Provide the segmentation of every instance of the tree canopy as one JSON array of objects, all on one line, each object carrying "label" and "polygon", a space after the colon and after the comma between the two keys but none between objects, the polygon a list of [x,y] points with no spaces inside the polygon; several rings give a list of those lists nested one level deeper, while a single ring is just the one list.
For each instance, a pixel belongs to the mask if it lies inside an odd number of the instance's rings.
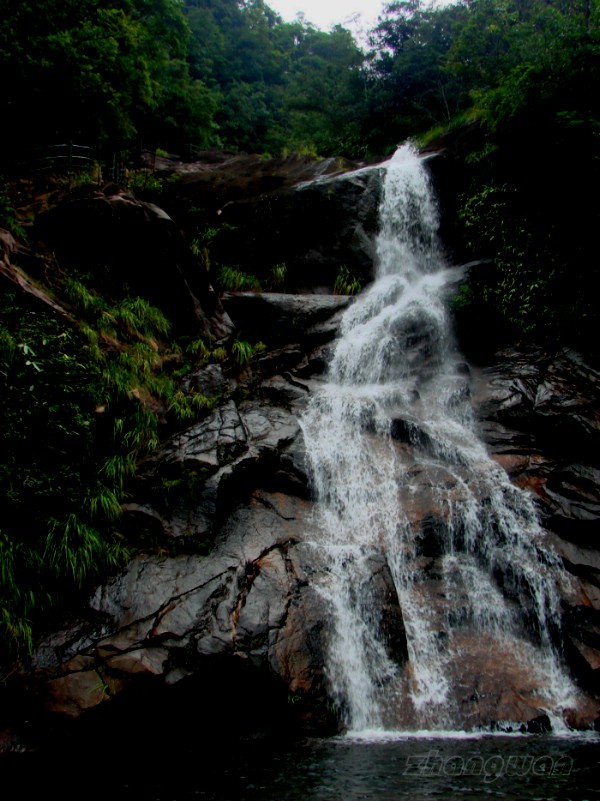
[{"label": "tree canopy", "polygon": [[286,23],[262,0],[38,0],[0,0],[0,48],[6,117],[3,136],[11,148],[71,139],[87,144],[133,144],[141,140],[168,149],[185,143],[197,147],[214,146],[246,151],[278,153],[286,149],[354,157],[387,153],[401,140],[437,126],[445,127],[467,110],[484,118],[491,131],[519,127],[520,109],[555,105],[565,129],[582,124],[595,113],[592,88],[598,55],[598,0],[468,0],[441,7],[418,0],[395,0],[386,6],[369,36],[370,50],[359,46],[350,31],[338,26],[325,33],[300,18]]}]

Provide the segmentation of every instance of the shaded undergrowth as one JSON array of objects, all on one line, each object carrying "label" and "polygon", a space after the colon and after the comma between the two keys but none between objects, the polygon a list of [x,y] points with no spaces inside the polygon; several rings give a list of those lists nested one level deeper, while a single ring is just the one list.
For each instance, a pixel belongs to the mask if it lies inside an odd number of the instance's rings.
[{"label": "shaded undergrowth", "polygon": [[30,652],[33,637],[79,594],[130,559],[134,549],[120,530],[121,510],[140,459],[158,447],[161,437],[204,416],[218,401],[195,390],[182,391],[181,376],[209,362],[231,358],[228,349],[200,341],[176,342],[170,338],[170,323],[163,313],[138,296],[115,301],[98,293],[83,276],[53,276],[53,296],[72,314],[70,318],[14,289],[0,295],[0,491],[4,500],[0,512],[0,665],[6,667]]}]

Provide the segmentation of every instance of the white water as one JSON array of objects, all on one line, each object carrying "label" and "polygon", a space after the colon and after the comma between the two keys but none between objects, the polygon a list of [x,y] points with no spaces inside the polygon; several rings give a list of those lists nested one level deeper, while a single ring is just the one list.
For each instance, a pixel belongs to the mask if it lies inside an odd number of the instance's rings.
[{"label": "white water", "polygon": [[[472,729],[478,722],[465,711],[476,693],[484,699],[505,687],[560,722],[562,710],[574,703],[575,690],[563,671],[550,633],[560,619],[557,589],[564,576],[558,559],[546,546],[530,496],[512,485],[503,470],[489,458],[477,434],[469,402],[468,377],[451,335],[445,300],[457,272],[446,264],[437,236],[437,209],[423,164],[407,145],[388,163],[380,212],[376,281],[345,313],[324,389],[315,395],[301,420],[317,503],[315,548],[324,567],[315,585],[330,607],[327,673],[333,694],[351,730],[386,729]],[[382,618],[380,577],[387,571],[393,582],[404,621],[408,662],[390,649]],[[437,522],[427,545],[427,521],[418,513],[424,504],[437,510]]]}]

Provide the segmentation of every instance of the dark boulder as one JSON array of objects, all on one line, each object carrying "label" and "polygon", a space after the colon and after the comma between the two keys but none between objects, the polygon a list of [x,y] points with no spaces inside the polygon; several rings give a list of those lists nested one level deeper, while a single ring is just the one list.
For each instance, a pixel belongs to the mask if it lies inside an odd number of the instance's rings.
[{"label": "dark boulder", "polygon": [[273,266],[286,265],[286,286],[292,291],[320,288],[332,288],[340,267],[344,266],[364,283],[371,278],[375,253],[374,238],[377,229],[382,170],[376,166],[353,170],[348,163],[331,159],[317,161],[294,158],[261,162],[256,157],[249,156],[187,173],[176,187],[172,203],[177,215],[183,215],[190,206],[204,209],[206,220],[221,231],[211,247],[211,259],[216,263],[242,266],[243,270],[266,281]]},{"label": "dark boulder", "polygon": [[224,313],[219,300],[209,284],[208,275],[191,252],[174,221],[158,206],[140,201],[127,194],[104,195],[99,192],[90,197],[67,200],[36,217],[34,235],[53,251],[61,267],[78,275],[84,271],[96,289],[111,297],[140,296],[163,311],[177,331],[221,339],[232,333],[232,325]]},{"label": "dark boulder", "polygon": [[352,301],[352,297],[329,295],[299,295],[279,293],[227,292],[222,295],[223,306],[238,330],[245,336],[250,335],[253,341],[263,340],[271,346],[276,348],[289,343],[298,343],[301,348],[297,362],[301,360],[302,354],[334,338],[339,325],[341,314]]}]

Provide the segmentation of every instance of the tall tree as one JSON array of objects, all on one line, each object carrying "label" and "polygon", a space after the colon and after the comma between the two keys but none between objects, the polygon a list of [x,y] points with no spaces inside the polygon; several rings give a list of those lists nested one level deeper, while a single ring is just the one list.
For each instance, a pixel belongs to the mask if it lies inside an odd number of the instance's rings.
[{"label": "tall tree", "polygon": [[285,106],[290,132],[290,147],[297,149],[312,149],[319,153],[343,155],[354,157],[363,155],[365,149],[361,134],[361,125],[363,112],[364,78],[361,69],[364,58],[349,31],[337,25],[328,33],[297,23],[294,38]]},{"label": "tall tree", "polygon": [[469,102],[466,87],[460,75],[448,68],[448,56],[457,31],[463,25],[467,15],[466,7],[458,5],[434,10],[419,0],[398,0],[387,5],[370,37],[372,49],[369,55],[370,73],[369,90],[370,112],[368,136],[372,144],[379,148],[436,125],[446,124]]}]

